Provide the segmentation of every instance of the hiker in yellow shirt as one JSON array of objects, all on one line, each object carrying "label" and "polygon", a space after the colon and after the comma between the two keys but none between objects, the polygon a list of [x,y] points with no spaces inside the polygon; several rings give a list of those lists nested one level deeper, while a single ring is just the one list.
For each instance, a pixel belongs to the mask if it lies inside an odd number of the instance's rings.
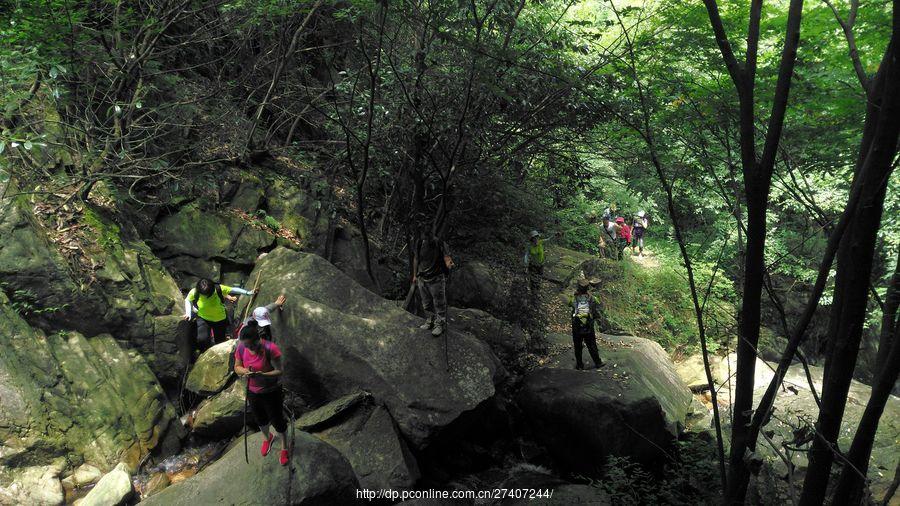
[{"label": "hiker in yellow shirt", "polygon": [[237,298],[229,294],[234,293],[240,295],[252,295],[253,292],[236,287],[232,287],[215,283],[209,279],[205,278],[199,280],[195,288],[190,291],[184,301],[184,319],[189,320],[197,316],[197,341],[200,353],[217,343],[224,342],[227,338],[229,324],[225,304],[227,302],[235,302]]}]

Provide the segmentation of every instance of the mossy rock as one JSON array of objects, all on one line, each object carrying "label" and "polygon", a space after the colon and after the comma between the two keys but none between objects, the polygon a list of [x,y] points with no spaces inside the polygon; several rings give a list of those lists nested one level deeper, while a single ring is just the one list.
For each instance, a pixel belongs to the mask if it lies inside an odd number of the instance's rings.
[{"label": "mossy rock", "polygon": [[200,355],[190,372],[185,383],[185,388],[190,391],[202,395],[212,395],[221,391],[233,376],[234,352],[237,341],[230,339],[224,342],[214,345]]},{"label": "mossy rock", "polygon": [[134,352],[125,352],[109,334],[88,339],[77,333],[43,335],[26,324],[11,308],[6,297],[0,299],[0,345],[5,351],[0,357],[0,389],[3,393],[0,420],[0,438],[11,448],[63,448],[77,458],[107,469],[124,457],[133,465],[149,452],[168,442],[173,433],[177,438],[184,434],[173,408],[146,362]]}]

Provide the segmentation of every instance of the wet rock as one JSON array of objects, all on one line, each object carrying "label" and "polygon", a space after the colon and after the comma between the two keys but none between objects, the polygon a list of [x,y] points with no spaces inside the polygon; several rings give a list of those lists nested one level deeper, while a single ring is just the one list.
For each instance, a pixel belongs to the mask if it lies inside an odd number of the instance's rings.
[{"label": "wet rock", "polygon": [[186,389],[200,395],[212,395],[221,391],[233,376],[234,352],[237,340],[229,339],[222,343],[216,344],[201,354],[188,375],[185,385]]},{"label": "wet rock", "polygon": [[678,376],[664,350],[656,343],[642,338],[604,335],[600,341],[600,355],[607,364],[599,370],[578,371],[568,365],[572,358],[560,356],[547,367],[533,371],[525,376],[517,401],[538,439],[557,460],[572,470],[591,472],[599,470],[608,455],[627,456],[651,468],[657,468],[674,457],[674,443],[684,424],[692,402],[691,393]]},{"label": "wet rock", "polygon": [[78,502],[78,506],[116,506],[124,504],[131,496],[133,492],[133,488],[130,474],[128,468],[125,464],[121,463],[111,471],[102,477],[86,496]]},{"label": "wet rock", "polygon": [[363,389],[369,391],[384,404],[404,435],[414,446],[423,447],[432,436],[459,416],[495,394],[495,385],[505,377],[504,369],[488,346],[474,337],[451,328],[446,337],[449,372],[445,355],[444,338],[436,338],[418,328],[423,321],[359,285],[321,257],[278,248],[261,259],[251,277],[261,273],[263,279],[278,279],[280,283],[263,283],[259,300],[273,300],[281,293],[286,294],[289,302],[274,323],[273,335],[285,354],[285,379],[288,387],[319,399],[331,399]]},{"label": "wet rock", "polygon": [[150,497],[162,491],[170,485],[169,477],[164,473],[158,473],[151,477],[150,479],[144,487],[142,491],[142,498]]},{"label": "wet rock", "polygon": [[[245,464],[243,447],[239,445],[232,448],[221,458],[187,480],[171,486],[143,501],[148,506],[158,505],[173,506],[196,506],[210,504],[290,504],[297,505],[320,504],[355,504],[358,484],[352,468],[345,458],[334,448],[313,436],[303,432],[296,432],[293,456],[293,473],[279,464],[277,451],[263,458],[257,450],[249,453],[250,465]],[[253,440],[260,440],[259,434],[253,434]]]}]

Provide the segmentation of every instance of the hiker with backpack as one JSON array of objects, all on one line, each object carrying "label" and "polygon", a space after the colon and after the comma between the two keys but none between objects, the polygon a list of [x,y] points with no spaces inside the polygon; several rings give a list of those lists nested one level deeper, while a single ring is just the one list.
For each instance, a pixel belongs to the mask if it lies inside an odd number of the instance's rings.
[{"label": "hiker with backpack", "polygon": [[643,246],[644,248],[643,238],[648,225],[648,220],[644,211],[640,211],[633,217],[632,232],[632,255],[634,255],[635,247],[639,248],[639,256],[643,257]]},{"label": "hiker with backpack", "polygon": [[625,250],[631,242],[631,228],[625,223],[625,219],[622,217],[616,217],[616,225],[618,226],[617,237],[617,260],[624,260],[624,252]]},{"label": "hiker with backpack", "polygon": [[280,380],[283,372],[280,348],[274,343],[260,337],[258,321],[252,319],[242,328],[234,355],[235,360],[234,373],[247,380],[246,400],[260,430],[263,440],[260,451],[263,457],[268,455],[274,439],[269,427],[273,427],[281,439],[280,464],[285,467],[290,460],[287,430],[287,422],[284,415],[284,396]]},{"label": "hiker with backpack", "polygon": [[184,320],[191,320],[196,314],[197,320],[197,340],[200,353],[217,343],[224,342],[227,338],[229,323],[225,302],[234,302],[238,299],[230,294],[232,293],[240,295],[251,295],[255,293],[240,288],[220,285],[207,278],[203,278],[198,281],[196,285],[187,295],[184,301]]},{"label": "hiker with backpack", "polygon": [[604,215],[601,223],[598,244],[601,256],[604,258],[618,258],[617,248],[618,246],[618,235],[620,228],[608,215]]},{"label": "hiker with backpack", "polygon": [[576,364],[576,369],[583,370],[584,366],[582,358],[584,346],[586,346],[594,364],[593,368],[601,368],[604,364],[599,355],[596,341],[595,324],[601,317],[599,300],[590,293],[591,282],[586,279],[579,279],[575,293],[570,299],[569,304],[572,312],[571,319],[573,340]]},{"label": "hiker with backpack", "polygon": [[447,243],[433,234],[429,230],[425,230],[422,238],[419,242],[413,264],[413,282],[417,286],[426,316],[426,321],[420,328],[424,330],[432,330],[432,335],[436,337],[441,335],[446,330],[447,322],[447,297],[446,292],[449,275],[451,270],[455,265],[450,255],[450,250]]}]

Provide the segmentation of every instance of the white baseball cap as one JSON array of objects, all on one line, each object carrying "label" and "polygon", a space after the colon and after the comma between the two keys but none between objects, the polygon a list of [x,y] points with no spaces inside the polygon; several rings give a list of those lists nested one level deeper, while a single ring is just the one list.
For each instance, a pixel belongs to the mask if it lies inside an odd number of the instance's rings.
[{"label": "white baseball cap", "polygon": [[269,310],[265,307],[258,307],[254,309],[252,315],[253,319],[257,322],[260,327],[270,326],[272,324]]}]

